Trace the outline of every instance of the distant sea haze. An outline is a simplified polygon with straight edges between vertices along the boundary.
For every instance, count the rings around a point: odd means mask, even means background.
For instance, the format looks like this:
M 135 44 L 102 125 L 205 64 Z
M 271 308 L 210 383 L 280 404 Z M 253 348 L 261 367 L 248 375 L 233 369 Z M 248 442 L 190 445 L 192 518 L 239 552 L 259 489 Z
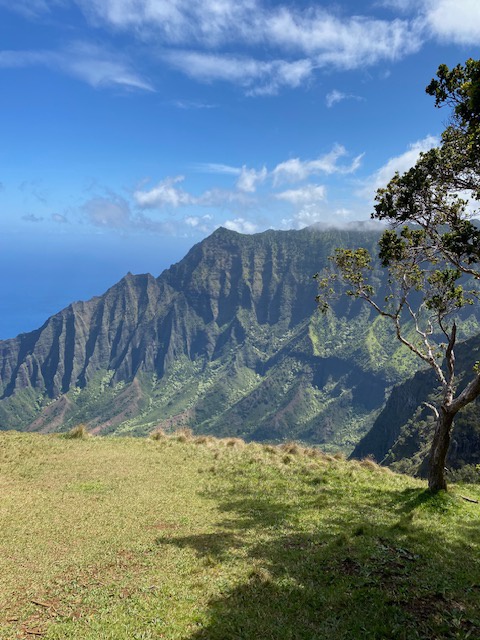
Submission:
M 158 236 L 135 238 L 92 236 L 80 249 L 72 238 L 65 236 L 39 239 L 32 235 L 13 234 L 2 234 L 0 241 L 0 271 L 1 275 L 0 296 L 0 340 L 11 338 L 19 334 L 39 328 L 49 317 L 77 300 L 87 300 L 96 295 L 100 295 L 117 282 L 129 271 L 133 273 L 150 273 L 156 277 L 165 269 L 182 258 L 193 243 L 191 239 L 175 239 Z

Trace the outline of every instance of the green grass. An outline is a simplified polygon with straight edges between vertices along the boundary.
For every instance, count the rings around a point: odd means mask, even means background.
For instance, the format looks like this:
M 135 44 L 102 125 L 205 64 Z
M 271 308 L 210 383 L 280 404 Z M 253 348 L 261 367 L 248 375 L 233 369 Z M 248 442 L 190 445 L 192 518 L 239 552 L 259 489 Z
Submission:
M 14 433 L 0 433 L 0 638 L 97 639 L 270 640 L 480 638 L 480 535 L 480 506 L 460 499 L 461 494 L 480 499 L 480 486 L 454 486 L 448 494 L 428 495 L 422 482 L 386 471 L 368 461 L 351 463 L 291 444 L 281 447 L 247 445 L 235 439 L 221 441 L 210 438 L 172 437 L 153 439 L 101 438 L 75 439 Z

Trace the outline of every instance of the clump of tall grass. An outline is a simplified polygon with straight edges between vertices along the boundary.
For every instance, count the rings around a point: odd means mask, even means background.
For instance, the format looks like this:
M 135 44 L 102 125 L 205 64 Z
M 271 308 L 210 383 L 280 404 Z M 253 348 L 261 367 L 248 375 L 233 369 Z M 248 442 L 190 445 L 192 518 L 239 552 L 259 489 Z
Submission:
M 184 427 L 179 429 L 178 429 L 174 432 L 173 437 L 177 442 L 185 443 L 193 440 L 193 433 L 192 429 Z
M 297 443 L 292 441 L 281 445 L 281 449 L 287 454 L 297 455 L 301 453 L 302 449 Z
M 380 470 L 380 466 L 376 463 L 374 459 L 370 457 L 366 457 L 359 462 L 359 465 L 364 468 L 373 471 L 378 471 Z
M 160 441 L 165 439 L 166 438 L 166 434 L 162 428 L 158 428 L 150 434 L 150 438 L 155 441 Z
M 82 423 L 77 425 L 65 434 L 64 437 L 68 439 L 87 439 L 91 435 L 88 431 L 86 425 Z
M 278 452 L 278 448 L 273 445 L 272 445 L 266 444 L 268 445 L 263 445 L 263 447 L 264 451 L 273 455 L 277 454 Z
M 245 441 L 240 438 L 228 438 L 225 443 L 227 447 L 232 447 L 241 448 L 245 446 Z

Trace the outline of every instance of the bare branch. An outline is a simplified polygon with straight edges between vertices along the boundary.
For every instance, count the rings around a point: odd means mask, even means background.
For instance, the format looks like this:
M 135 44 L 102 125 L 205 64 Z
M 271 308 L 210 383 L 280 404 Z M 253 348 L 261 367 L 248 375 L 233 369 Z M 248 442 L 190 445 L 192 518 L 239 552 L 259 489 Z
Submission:
M 439 418 L 439 414 L 438 410 L 435 406 L 430 403 L 425 401 L 425 402 L 422 403 L 433 412 L 436 419 L 438 420 Z

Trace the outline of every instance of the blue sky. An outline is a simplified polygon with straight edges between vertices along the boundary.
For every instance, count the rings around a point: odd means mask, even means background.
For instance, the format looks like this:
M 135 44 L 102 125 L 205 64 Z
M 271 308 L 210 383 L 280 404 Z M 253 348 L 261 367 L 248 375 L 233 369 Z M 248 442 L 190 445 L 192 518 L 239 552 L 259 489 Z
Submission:
M 435 144 L 449 114 L 436 108 L 424 89 L 440 63 L 454 65 L 479 56 L 480 6 L 477 0 L 387 0 L 326 3 L 307 0 L 55 0 L 0 0 L 0 268 L 3 282 L 0 303 L 0 339 L 38 327 L 46 317 L 72 301 L 101 293 L 128 271 L 158 273 L 182 257 L 188 248 L 221 225 L 242 232 L 296 228 L 319 222 L 342 224 L 369 217 L 376 188 L 385 184 L 396 170 L 406 170 L 421 152 Z

